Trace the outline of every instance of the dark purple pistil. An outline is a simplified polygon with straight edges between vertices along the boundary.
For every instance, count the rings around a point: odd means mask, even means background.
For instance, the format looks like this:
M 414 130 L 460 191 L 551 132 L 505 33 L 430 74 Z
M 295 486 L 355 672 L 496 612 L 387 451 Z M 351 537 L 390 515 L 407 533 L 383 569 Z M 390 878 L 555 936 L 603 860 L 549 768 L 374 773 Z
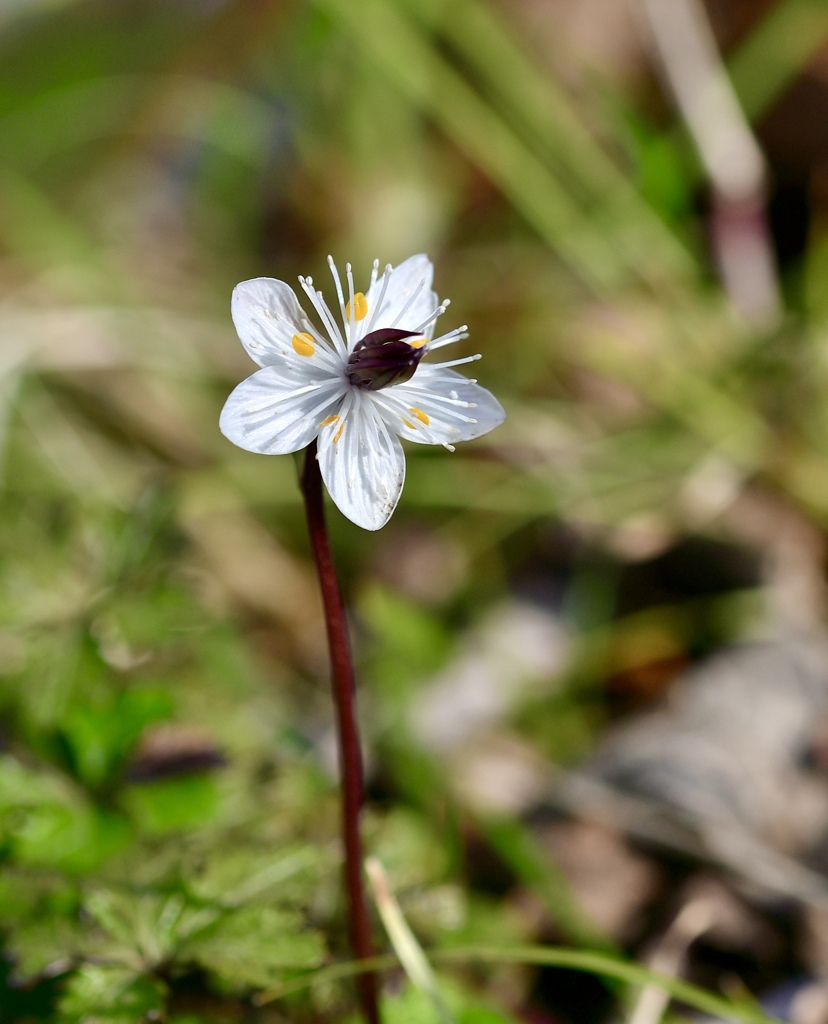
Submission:
M 424 347 L 415 347 L 404 340 L 413 337 L 423 337 L 415 332 L 393 328 L 387 328 L 370 332 L 355 347 L 348 360 L 346 371 L 350 383 L 355 387 L 372 390 L 377 390 L 409 380 L 413 375 L 424 352 Z

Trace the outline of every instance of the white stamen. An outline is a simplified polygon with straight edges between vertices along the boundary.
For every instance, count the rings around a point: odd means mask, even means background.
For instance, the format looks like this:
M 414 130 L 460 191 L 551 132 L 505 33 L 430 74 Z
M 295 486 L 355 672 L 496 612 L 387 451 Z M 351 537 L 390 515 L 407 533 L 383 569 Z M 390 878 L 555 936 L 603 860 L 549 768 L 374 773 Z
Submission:
M 390 326 L 392 328 L 396 326 L 408 310 L 417 297 L 424 286 L 426 279 L 422 279 L 414 290 L 401 310 Z M 419 331 L 418 327 L 415 331 Z
M 387 264 L 383 274 L 381 291 L 378 300 L 371 311 L 370 319 L 366 329 L 366 334 L 371 332 L 374 322 L 382 307 L 390 277 L 392 269 L 391 265 Z M 378 261 L 375 261 L 375 265 L 378 266 Z
M 329 327 L 341 353 L 344 353 L 345 347 L 345 342 L 340 332 L 335 320 L 332 312 L 328 306 L 323 294 L 321 290 L 316 290 L 315 293 L 317 299 L 320 315 Z
M 463 422 L 476 424 L 478 421 L 474 418 L 452 408 L 439 410 L 439 415 L 457 419 Z M 473 403 L 456 402 L 449 399 L 445 399 L 441 396 L 430 392 L 426 389 L 417 389 L 422 391 L 428 395 L 429 401 L 435 401 L 443 399 L 445 403 L 452 406 L 457 406 L 467 408 L 473 408 L 477 405 Z M 415 390 L 408 387 L 406 390 Z M 435 411 L 432 415 L 438 415 Z
M 355 314 L 354 291 L 353 277 L 351 263 L 346 263 L 346 273 L 349 291 L 348 320 L 346 324 L 346 333 L 350 344 L 352 334 L 355 321 Z
M 482 358 L 482 354 L 476 354 L 467 357 L 435 364 L 426 364 L 435 369 L 442 368 L 446 368 L 470 362 L 476 361 Z
M 442 315 L 446 310 L 448 303 L 444 302 L 443 304 L 439 305 L 433 313 L 416 328 L 416 333 L 422 333 L 426 327 Z
M 451 397 L 447 397 L 435 392 L 430 388 L 417 385 L 412 382 L 409 382 L 403 385 L 406 391 L 414 391 L 428 396 L 430 400 L 437 401 L 463 408 L 476 408 L 478 403 L 463 401 L 457 397 L 458 393 L 455 390 L 450 393 Z
M 342 286 L 339 273 L 332 256 L 329 255 L 327 261 L 333 277 L 340 308 L 340 312 L 343 320 L 343 325 L 345 322 L 345 306 Z
M 299 277 L 299 283 L 311 301 L 317 313 L 325 326 L 334 345 L 340 355 L 344 356 L 346 351 L 345 342 L 321 292 L 314 290 L 312 277 L 303 278 Z
M 377 393 L 373 396 L 376 404 L 383 408 L 394 418 L 399 417 L 406 420 L 410 414 L 409 406 L 400 401 L 396 396 Z M 427 425 L 421 423 L 414 429 L 425 437 L 432 443 L 441 443 Z M 382 416 L 378 418 L 382 421 Z
M 428 348 L 429 351 L 448 345 L 469 337 L 468 328 L 467 324 L 460 327 L 440 337 L 429 343 Z
M 330 339 L 324 336 L 307 318 L 303 318 L 299 323 L 313 338 L 319 346 L 315 354 L 317 361 L 323 364 L 323 366 L 333 372 L 339 369 L 341 362 L 336 355 L 331 349 Z M 288 356 L 291 352 L 289 346 L 285 345 L 284 350 Z
M 466 423 L 477 424 L 478 420 L 472 417 L 466 415 L 453 409 L 445 409 L 441 411 L 441 415 L 454 418 Z

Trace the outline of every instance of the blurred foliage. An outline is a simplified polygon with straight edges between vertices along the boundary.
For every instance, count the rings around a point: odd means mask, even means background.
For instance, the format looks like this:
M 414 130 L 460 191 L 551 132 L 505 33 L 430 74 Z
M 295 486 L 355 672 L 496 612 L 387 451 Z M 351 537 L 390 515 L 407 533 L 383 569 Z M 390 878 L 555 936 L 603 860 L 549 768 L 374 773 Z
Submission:
M 606 678 L 627 681 L 650 662 L 681 661 L 716 643 L 764 628 L 776 607 L 773 579 L 740 575 L 690 593 L 650 593 L 652 608 L 630 606 L 623 583 L 631 567 L 695 535 L 756 552 L 780 531 L 750 527 L 750 498 L 820 532 L 828 519 L 826 210 L 815 210 L 805 252 L 782 269 L 787 312 L 758 330 L 730 307 L 707 251 L 698 167 L 688 141 L 641 66 L 631 78 L 594 65 L 536 15 L 492 0 L 310 0 L 285 3 L 221 0 L 18 0 L 0 6 L 0 609 L 0 920 L 8 969 L 0 982 L 4 1021 L 103 1022 L 343 1019 L 354 1010 L 347 986 L 320 984 L 265 1008 L 255 995 L 345 954 L 324 639 L 291 458 L 267 460 L 233 449 L 218 433 L 217 416 L 229 388 L 251 370 L 228 320 L 229 291 L 244 277 L 323 274 L 328 251 L 366 275 L 374 256 L 393 263 L 424 249 L 437 261 L 437 287 L 484 356 L 479 376 L 507 405 L 506 426 L 451 456 L 412 445 L 404 500 L 382 536 L 363 534 L 331 511 L 334 544 L 354 613 L 364 719 L 374 754 L 367 843 L 385 865 L 405 913 L 425 945 L 516 944 L 538 936 L 537 919 L 470 867 L 470 847 L 483 842 L 566 940 L 590 948 L 613 948 L 578 908 L 522 823 L 479 807 L 455 786 L 451 765 L 412 725 L 422 686 L 467 652 L 487 614 L 527 592 L 565 625 L 567 654 L 557 670 L 520 665 L 497 726 L 541 757 L 573 764 L 594 742 L 609 714 Z M 739 98 L 754 120 L 770 111 L 828 33 L 822 4 L 780 0 L 728 56 Z M 498 1024 L 527 992 L 527 974 L 512 966 L 458 975 L 446 995 L 458 1022 Z M 429 1005 L 413 989 L 388 1000 L 388 1021 L 433 1020 Z

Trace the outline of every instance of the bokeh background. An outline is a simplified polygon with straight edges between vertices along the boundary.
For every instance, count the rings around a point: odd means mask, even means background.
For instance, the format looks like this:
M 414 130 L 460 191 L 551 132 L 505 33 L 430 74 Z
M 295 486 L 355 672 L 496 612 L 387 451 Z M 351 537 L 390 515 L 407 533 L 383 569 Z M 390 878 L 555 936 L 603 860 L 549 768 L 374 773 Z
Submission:
M 507 407 L 505 426 L 453 454 L 410 445 L 403 501 L 383 532 L 365 534 L 330 508 L 331 533 L 352 620 L 370 779 L 365 832 L 418 939 L 429 948 L 551 942 L 649 964 L 700 983 L 749 1010 L 753 996 L 800 1024 L 825 1022 L 828 795 L 828 657 L 824 632 L 828 445 L 828 8 L 818 0 L 533 0 L 3 0 L 0 6 L 0 922 L 4 946 L 0 1015 L 13 1024 L 342 1020 L 355 1011 L 351 987 L 324 974 L 325 964 L 347 956 L 339 888 L 336 769 L 323 628 L 292 457 L 264 458 L 237 450 L 218 433 L 217 418 L 228 391 L 252 369 L 228 318 L 232 286 L 252 276 L 325 278 L 328 253 L 365 283 L 371 268 L 424 250 L 435 260 L 437 293 L 452 299 L 446 328 L 468 322 L 478 377 Z M 454 1020 L 654 1024 L 690 1013 L 600 975 L 494 962 L 440 972 Z M 396 973 L 385 1010 L 389 1021 L 440 1019 L 426 997 Z M 312 970 L 321 980 L 279 1000 L 273 987 Z

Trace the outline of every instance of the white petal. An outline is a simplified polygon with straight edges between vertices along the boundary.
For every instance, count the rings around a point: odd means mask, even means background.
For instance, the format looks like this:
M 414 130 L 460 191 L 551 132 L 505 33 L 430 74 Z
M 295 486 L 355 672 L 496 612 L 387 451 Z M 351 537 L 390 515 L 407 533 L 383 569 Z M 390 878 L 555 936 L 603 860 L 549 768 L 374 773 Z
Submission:
M 231 314 L 240 339 L 248 354 L 261 366 L 292 366 L 314 377 L 331 372 L 336 364 L 330 347 L 316 338 L 311 346 L 299 345 L 303 353 L 313 350 L 311 355 L 301 354 L 294 347 L 294 336 L 308 332 L 308 318 L 292 290 L 285 282 L 268 278 L 257 278 L 240 283 L 234 290 L 231 303 Z
M 372 397 L 352 391 L 350 397 L 350 407 L 347 412 L 343 403 L 343 420 L 323 430 L 319 440 L 319 459 L 322 477 L 333 500 L 343 514 L 359 526 L 368 530 L 378 530 L 387 522 L 395 508 L 402 490 L 405 473 L 405 462 L 401 443 L 386 427 L 373 405 Z
M 345 385 L 334 379 L 310 383 L 304 378 L 286 379 L 283 368 L 268 366 L 258 371 L 238 385 L 227 399 L 220 418 L 220 430 L 230 441 L 249 451 L 266 454 L 285 454 L 305 448 L 318 433 L 323 420 L 334 413 L 341 403 Z
M 433 368 L 422 362 L 410 382 L 390 387 L 376 394 L 388 397 L 384 407 L 393 406 L 394 416 L 384 415 L 390 427 L 407 439 L 426 444 L 451 444 L 474 439 L 487 433 L 502 423 L 505 417 L 505 412 L 499 402 L 489 391 L 452 370 Z
M 404 329 L 417 330 L 437 308 L 438 302 L 436 294 L 432 291 L 433 265 L 426 255 L 420 254 L 411 257 L 391 270 L 381 305 L 377 311 L 373 306 L 379 302 L 383 289 L 382 273 L 366 294 L 368 312 L 366 320 L 372 330 L 394 326 Z M 434 322 L 423 330 L 424 336 L 432 337 Z

